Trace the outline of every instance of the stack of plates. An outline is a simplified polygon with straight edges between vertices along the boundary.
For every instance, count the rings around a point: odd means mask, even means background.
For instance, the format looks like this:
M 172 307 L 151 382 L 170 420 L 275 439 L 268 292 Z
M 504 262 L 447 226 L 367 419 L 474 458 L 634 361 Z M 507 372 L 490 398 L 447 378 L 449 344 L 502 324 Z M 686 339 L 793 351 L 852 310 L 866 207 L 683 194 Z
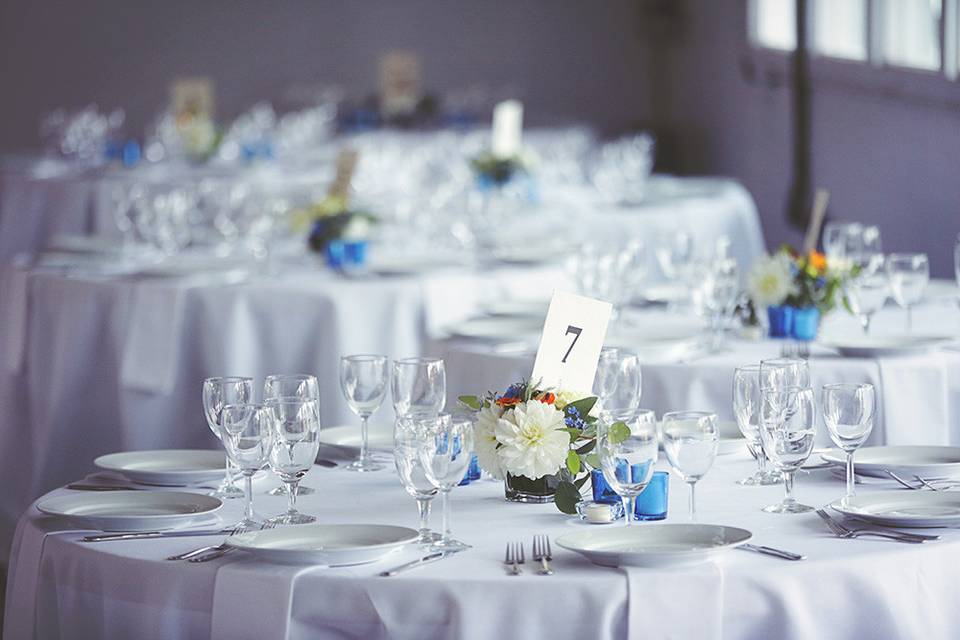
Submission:
M 621 528 L 592 529 L 562 536 L 555 541 L 558 546 L 585 556 L 593 563 L 604 566 L 640 566 L 653 567 L 695 564 L 715 559 L 727 551 L 748 541 L 752 536 L 751 532 L 739 528 L 716 525 L 696 524 L 648 524 Z
M 194 493 L 159 491 L 117 491 L 70 494 L 46 499 L 37 504 L 38 510 L 45 514 L 65 518 L 78 528 L 108 531 L 157 531 L 177 528 L 208 520 L 223 505 L 218 498 Z
M 415 530 L 396 526 L 360 524 L 344 524 L 340 525 L 298 525 L 250 532 L 231 536 L 227 540 L 228 545 L 247 552 L 258 558 L 272 562 L 317 564 L 327 566 L 353 565 L 374 562 L 415 541 L 418 535 Z
M 207 450 L 149 450 L 108 454 L 94 459 L 96 468 L 120 474 L 132 482 L 149 485 L 170 486 L 184 486 L 222 480 L 225 470 L 225 458 L 222 452 Z

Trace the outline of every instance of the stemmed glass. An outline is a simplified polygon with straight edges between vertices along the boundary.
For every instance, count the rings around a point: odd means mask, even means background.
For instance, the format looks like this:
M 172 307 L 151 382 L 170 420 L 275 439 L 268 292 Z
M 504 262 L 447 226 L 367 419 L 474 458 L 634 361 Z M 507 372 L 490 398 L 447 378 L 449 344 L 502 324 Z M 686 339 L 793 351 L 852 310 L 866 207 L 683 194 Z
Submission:
M 281 398 L 299 398 L 305 400 L 315 400 L 319 407 L 319 383 L 317 377 L 311 374 L 271 374 L 266 377 L 264 383 L 264 401 Z M 274 496 L 285 495 L 286 491 L 286 485 L 282 484 L 268 492 L 268 495 Z M 312 495 L 316 491 L 311 487 L 302 484 L 298 489 L 299 496 Z
M 719 433 L 716 414 L 702 411 L 678 411 L 666 413 L 663 417 L 662 432 L 664 449 L 672 468 L 690 487 L 690 516 L 692 521 L 696 521 L 695 485 L 711 468 L 717 452 L 719 441 Z
M 441 414 L 443 415 L 419 418 L 421 427 L 418 431 L 419 453 L 424 472 L 430 483 L 440 491 L 442 512 L 442 538 L 431 545 L 431 550 L 442 551 L 449 551 L 469 548 L 467 544 L 451 538 L 450 493 L 462 480 L 472 459 L 474 440 L 472 418 L 468 416 Z
M 885 274 L 880 271 L 878 262 L 883 257 L 878 255 L 867 262 L 857 276 L 850 279 L 844 284 L 844 294 L 850 308 L 860 321 L 865 335 L 869 335 L 870 322 L 874 313 L 883 307 L 888 295 L 889 283 Z
M 832 441 L 847 454 L 846 467 L 846 499 L 855 496 L 854 453 L 868 438 L 872 430 L 876 403 L 875 389 L 872 384 L 839 383 L 824 385 L 822 399 L 825 422 Z
M 618 382 L 619 354 L 619 349 L 612 347 L 602 347 L 595 375 L 593 391 L 602 406 L 608 402 L 615 392 Z
M 446 380 L 444 360 L 437 358 L 414 357 L 394 361 L 391 383 L 392 399 L 396 416 L 400 417 L 412 413 L 430 415 L 437 415 L 444 409 L 446 398 Z
M 912 331 L 912 306 L 921 300 L 929 280 L 929 260 L 926 254 L 915 253 L 911 254 L 890 254 L 886 261 L 886 270 L 889 281 L 891 295 L 897 304 L 907 312 L 907 332 Z
M 641 395 L 641 384 L 642 378 L 640 361 L 637 354 L 619 348 L 616 372 L 616 382 L 614 391 L 607 399 L 607 405 L 614 407 L 636 411 L 640 407 Z
M 740 366 L 735 370 L 733 385 L 733 410 L 739 429 L 748 442 L 748 448 L 757 461 L 757 470 L 753 475 L 738 481 L 738 485 L 761 486 L 777 484 L 781 481 L 780 475 L 766 470 L 766 457 L 763 450 L 759 429 L 760 414 L 760 364 Z
M 810 387 L 810 381 L 809 366 L 807 361 L 799 358 L 782 357 L 763 360 L 760 363 L 759 374 L 760 378 L 759 385 L 761 390 L 772 388 L 780 388 L 792 386 L 801 387 Z
M 439 539 L 440 535 L 429 530 L 429 520 L 432 502 L 439 490 L 428 480 L 419 452 L 419 438 L 423 437 L 419 433 L 423 428 L 422 419 L 415 416 L 404 416 L 396 419 L 394 435 L 394 461 L 402 484 L 407 493 L 416 500 L 420 519 L 417 544 L 431 544 Z
M 798 503 L 793 496 L 794 475 L 808 458 L 813 448 L 816 428 L 814 416 L 815 405 L 812 389 L 794 386 L 765 388 L 761 391 L 760 430 L 763 449 L 769 459 L 782 474 L 785 488 L 785 499 L 780 503 L 764 507 L 764 511 L 772 513 L 800 513 L 811 511 L 812 507 Z
M 271 470 L 278 475 L 285 484 L 288 498 L 288 509 L 286 513 L 272 518 L 267 522 L 278 524 L 303 524 L 316 521 L 316 517 L 298 512 L 296 506 L 299 482 L 312 468 L 318 452 L 320 426 L 319 405 L 316 400 L 291 397 L 269 398 L 265 403 L 266 409 L 270 412 L 271 430 L 271 444 L 268 461 Z
M 238 525 L 249 527 L 260 523 L 261 519 L 253 510 L 252 477 L 267 464 L 271 445 L 271 414 L 263 405 L 255 404 L 225 405 L 222 414 L 222 428 L 225 436 L 223 441 L 229 457 L 240 470 L 245 479 L 245 502 L 244 517 Z
M 374 461 L 368 450 L 368 422 L 370 417 L 381 405 L 386 394 L 388 373 L 386 356 L 378 355 L 352 355 L 340 357 L 340 386 L 350 409 L 361 418 L 361 446 L 359 457 L 344 468 L 352 471 L 369 472 L 382 469 L 383 465 Z
M 620 409 L 604 411 L 598 426 L 598 441 L 597 449 L 604 477 L 612 489 L 620 496 L 624 503 L 626 527 L 630 525 L 633 519 L 636 496 L 643 492 L 652 477 L 658 454 L 658 441 L 655 414 L 651 411 L 638 411 L 632 407 L 627 409 Z M 615 424 L 624 424 L 628 431 L 620 435 L 626 438 L 619 437 L 614 428 Z
M 215 436 L 222 441 L 222 416 L 223 408 L 228 405 L 245 404 L 251 402 L 253 395 L 253 379 L 249 377 L 211 377 L 204 381 L 202 391 L 202 400 L 204 413 L 208 426 Z M 223 499 L 230 499 L 243 497 L 243 492 L 234 484 L 235 468 L 229 455 L 226 455 L 225 479 L 211 495 Z

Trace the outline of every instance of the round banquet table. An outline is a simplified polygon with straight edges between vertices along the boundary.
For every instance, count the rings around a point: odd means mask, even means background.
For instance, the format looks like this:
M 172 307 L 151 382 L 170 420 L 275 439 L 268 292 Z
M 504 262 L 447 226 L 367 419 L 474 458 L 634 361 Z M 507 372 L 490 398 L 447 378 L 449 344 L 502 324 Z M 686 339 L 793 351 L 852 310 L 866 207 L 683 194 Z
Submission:
M 373 564 L 334 568 L 271 564 L 237 553 L 203 564 L 165 561 L 166 556 L 211 543 L 211 537 L 81 543 L 81 533 L 31 507 L 19 522 L 8 581 L 4 637 L 11 638 L 277 638 L 513 638 L 557 640 L 565 638 L 952 638 L 960 626 L 960 611 L 952 601 L 960 583 L 953 559 L 960 550 L 960 533 L 937 528 L 943 539 L 916 546 L 878 539 L 835 539 L 816 514 L 782 515 L 763 513 L 761 507 L 781 499 L 783 487 L 741 487 L 734 482 L 754 469 L 745 453 L 720 456 L 698 487 L 699 522 L 744 527 L 754 534 L 753 542 L 807 555 L 806 561 L 793 562 L 733 549 L 716 561 L 696 566 L 622 569 L 599 567 L 555 544 L 560 535 L 603 525 L 589 525 L 558 512 L 554 506 L 505 503 L 501 483 L 483 480 L 453 491 L 454 534 L 473 548 L 395 577 L 377 577 L 381 571 L 422 555 L 424 551 L 409 547 Z M 313 469 L 306 481 L 322 490 L 299 501 L 302 511 L 317 515 L 321 523 L 374 523 L 416 526 L 416 509 L 392 469 L 362 476 L 337 469 Z M 529 562 L 520 577 L 507 576 L 502 563 L 507 542 L 524 542 L 528 555 L 533 534 L 548 534 L 552 539 L 554 576 L 536 575 Z M 819 507 L 843 495 L 843 481 L 825 469 L 802 474 L 797 481 L 797 499 Z M 671 478 L 669 522 L 687 522 L 687 487 Z M 283 499 L 265 496 L 269 479 L 254 498 L 260 510 L 268 515 L 284 509 Z M 223 523 L 237 520 L 242 506 L 233 500 L 220 512 Z M 901 491 L 880 480 L 858 491 Z
M 928 300 L 913 310 L 915 334 L 951 337 L 955 340 L 941 349 L 905 355 L 874 357 L 843 357 L 826 343 L 863 334 L 857 321 L 841 309 L 830 314 L 820 329 L 820 343 L 812 343 L 809 364 L 813 387 L 818 392 L 823 384 L 839 382 L 870 382 L 877 390 L 878 410 L 870 444 L 960 445 L 960 349 L 956 340 L 960 337 L 960 313 L 957 288 L 951 283 L 942 282 Z M 606 343 L 638 351 L 642 366 L 642 405 L 660 415 L 671 410 L 710 408 L 723 420 L 732 420 L 732 386 L 735 367 L 780 356 L 782 343 L 774 340 L 746 340 L 729 338 L 722 349 L 716 353 L 695 349 L 679 356 L 668 351 L 650 352 L 646 332 L 661 333 L 663 327 L 699 326 L 701 320 L 674 312 L 648 311 L 631 314 L 626 330 L 609 329 Z M 447 367 L 450 402 L 464 394 L 476 395 L 504 389 L 514 381 L 531 377 L 536 346 L 518 337 L 502 343 L 454 338 L 441 341 L 433 350 L 443 354 Z M 872 322 L 872 336 L 904 335 L 904 312 L 892 304 L 876 314 Z M 819 435 L 819 443 L 826 444 L 829 439 L 825 429 Z

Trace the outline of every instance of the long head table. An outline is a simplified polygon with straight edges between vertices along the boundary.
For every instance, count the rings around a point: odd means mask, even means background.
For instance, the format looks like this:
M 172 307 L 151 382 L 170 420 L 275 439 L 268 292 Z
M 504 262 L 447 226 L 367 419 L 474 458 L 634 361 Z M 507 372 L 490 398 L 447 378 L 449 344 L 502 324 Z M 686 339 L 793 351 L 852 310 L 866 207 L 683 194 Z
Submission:
M 507 576 L 502 563 L 506 543 L 523 541 L 529 554 L 533 534 L 557 536 L 600 525 L 586 525 L 548 505 L 505 503 L 500 482 L 480 481 L 453 491 L 454 534 L 474 548 L 394 578 L 377 577 L 378 572 L 423 554 L 412 547 L 373 564 L 338 568 L 287 566 L 256 561 L 237 553 L 202 565 L 165 561 L 166 556 L 210 543 L 209 537 L 82 544 L 66 524 L 29 509 L 18 525 L 7 591 L 5 637 L 105 638 L 112 637 L 310 638 L 315 637 L 398 638 L 456 637 L 461 638 L 720 638 L 949 638 L 960 628 L 960 611 L 952 602 L 960 583 L 953 559 L 960 550 L 960 533 L 938 528 L 943 540 L 915 546 L 882 540 L 834 538 L 815 514 L 781 515 L 763 513 L 760 508 L 782 498 L 783 487 L 741 487 L 734 482 L 754 469 L 744 453 L 721 456 L 698 488 L 699 522 L 743 527 L 755 533 L 753 542 L 807 555 L 807 559 L 796 563 L 733 549 L 717 562 L 685 568 L 601 568 L 553 544 L 555 576 L 537 576 L 530 568 L 520 577 Z M 316 467 L 306 478 L 322 490 L 298 501 L 302 511 L 317 515 L 321 523 L 378 523 L 416 526 L 416 509 L 392 470 L 362 475 Z M 797 499 L 818 507 L 843 495 L 843 481 L 824 469 L 798 475 Z M 687 522 L 687 486 L 671 478 L 669 522 Z M 260 485 L 255 501 L 267 515 L 284 510 L 284 499 L 265 496 L 268 485 Z M 233 522 L 241 513 L 236 500 L 223 507 L 223 522 Z M 901 490 L 881 482 L 860 487 L 860 492 Z

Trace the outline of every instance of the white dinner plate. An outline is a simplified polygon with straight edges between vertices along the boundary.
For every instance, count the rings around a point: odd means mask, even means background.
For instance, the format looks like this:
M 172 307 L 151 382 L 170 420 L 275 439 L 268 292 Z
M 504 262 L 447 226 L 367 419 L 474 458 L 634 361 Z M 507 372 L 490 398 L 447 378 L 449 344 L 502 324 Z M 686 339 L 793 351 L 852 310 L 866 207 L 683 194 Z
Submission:
M 227 544 L 265 560 L 283 563 L 305 563 L 332 566 L 352 565 L 374 562 L 416 540 L 418 535 L 415 530 L 399 526 L 364 524 L 319 525 L 309 524 L 260 530 L 232 536 L 227 539 Z
M 535 318 L 541 321 L 546 317 L 550 301 L 548 300 L 514 300 L 507 299 L 493 301 L 485 306 L 485 312 L 492 316 L 501 316 L 531 318 Z
M 561 536 L 556 541 L 558 546 L 583 555 L 596 564 L 606 566 L 643 566 L 652 567 L 695 564 L 714 559 L 728 550 L 746 542 L 752 537 L 751 532 L 743 529 L 718 525 L 696 524 L 648 524 L 640 526 L 586 530 Z
M 347 449 L 358 452 L 361 446 L 361 440 L 360 425 L 346 426 L 325 427 L 320 429 L 319 441 L 323 445 Z M 393 452 L 393 435 L 391 431 L 384 429 L 379 429 L 371 424 L 368 433 L 368 447 L 373 451 L 389 453 Z
M 886 336 L 855 336 L 823 340 L 822 345 L 837 350 L 842 356 L 864 358 L 908 355 L 928 352 L 943 347 L 954 339 L 952 336 L 940 335 L 890 335 Z
M 914 527 L 930 527 L 960 524 L 960 494 L 951 492 L 920 491 L 902 492 L 890 492 L 886 492 L 861 494 L 835 501 L 831 506 L 836 511 L 858 519 L 885 526 Z
M 909 480 L 915 475 L 928 479 L 951 478 L 960 477 L 960 447 L 938 446 L 877 446 L 860 448 L 854 455 L 855 471 L 859 474 L 880 478 L 889 478 L 886 469 Z M 841 450 L 834 448 L 820 455 L 822 459 L 836 465 L 846 465 L 846 454 Z
M 160 491 L 117 491 L 113 492 L 95 492 L 64 495 L 43 500 L 36 506 L 42 513 L 66 518 L 80 528 L 108 531 L 127 531 L 164 530 L 185 526 L 208 517 L 222 507 L 221 501 L 214 497 L 195 493 Z
M 458 323 L 450 327 L 448 331 L 451 336 L 479 340 L 491 340 L 496 341 L 511 340 L 515 341 L 541 334 L 544 319 L 527 318 L 501 317 L 503 318 L 477 318 Z
M 101 469 L 121 474 L 132 482 L 151 485 L 172 486 L 182 486 L 222 480 L 225 470 L 225 457 L 223 452 L 211 450 L 149 450 L 114 453 L 101 456 L 94 460 L 94 465 Z

